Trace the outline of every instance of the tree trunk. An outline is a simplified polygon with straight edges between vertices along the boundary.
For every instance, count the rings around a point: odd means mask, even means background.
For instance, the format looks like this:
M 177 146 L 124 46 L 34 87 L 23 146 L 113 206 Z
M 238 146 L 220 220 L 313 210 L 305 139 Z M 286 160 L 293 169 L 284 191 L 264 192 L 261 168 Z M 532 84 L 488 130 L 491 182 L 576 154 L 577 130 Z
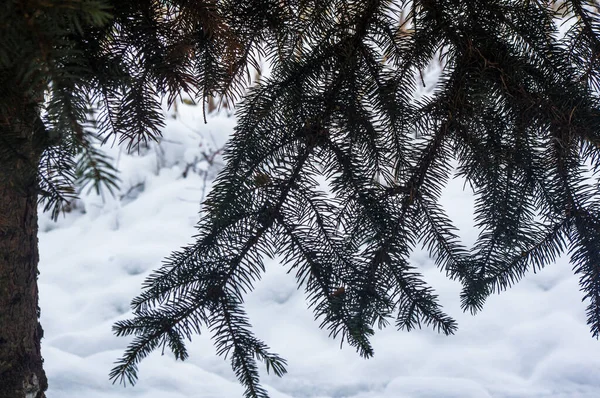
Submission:
M 32 122 L 30 126 L 21 125 L 17 132 L 0 129 L 4 136 L 0 143 L 4 146 L 0 160 L 0 398 L 44 398 L 47 387 L 47 380 L 42 364 L 40 341 L 44 333 L 38 321 L 39 315 L 37 277 L 38 273 L 37 206 L 37 169 L 41 152 L 34 143 L 34 131 Z

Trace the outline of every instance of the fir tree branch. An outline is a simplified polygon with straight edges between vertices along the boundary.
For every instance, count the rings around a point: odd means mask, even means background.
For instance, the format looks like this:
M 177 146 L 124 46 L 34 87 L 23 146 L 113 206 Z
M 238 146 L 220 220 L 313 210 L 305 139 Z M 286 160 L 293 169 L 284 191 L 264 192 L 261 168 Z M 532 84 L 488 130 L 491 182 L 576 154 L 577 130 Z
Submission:
M 415 197 L 418 207 L 418 211 L 423 214 L 423 226 L 419 228 L 421 231 L 423 244 L 434 258 L 437 265 L 449 276 L 464 281 L 468 280 L 472 272 L 472 265 L 470 258 L 469 251 L 460 243 L 458 235 L 454 233 L 457 229 L 446 216 L 441 208 L 436 201 L 419 192 Z
M 286 373 L 285 366 L 286 362 L 275 354 L 267 353 L 268 347 L 254 337 L 249 331 L 250 324 L 239 307 L 239 302 L 230 300 L 231 294 L 223 294 L 221 298 L 221 304 L 219 314 L 211 324 L 210 329 L 213 333 L 218 354 L 226 357 L 231 353 L 231 359 L 232 367 L 241 384 L 246 387 L 244 396 L 248 398 L 268 398 L 267 392 L 259 383 L 259 376 L 255 356 L 265 362 L 268 370 L 272 367 L 277 376 L 281 376 Z
M 600 208 L 597 191 L 585 185 L 586 161 L 596 168 L 600 154 L 600 101 L 592 89 L 595 77 L 595 20 L 580 3 L 589 23 L 578 21 L 563 41 L 556 38 L 556 14 L 547 4 L 506 2 L 421 0 L 401 5 L 411 8 L 406 20 L 400 20 L 398 4 L 386 1 L 307 1 L 297 4 L 268 0 L 239 5 L 234 2 L 219 3 L 205 13 L 205 3 L 170 2 L 166 10 L 192 9 L 207 17 L 188 26 L 186 16 L 160 27 L 152 16 L 137 15 L 134 26 L 122 26 L 126 38 L 115 42 L 114 49 L 144 56 L 139 63 L 154 83 L 141 87 L 138 74 L 128 77 L 141 96 L 196 84 L 202 96 L 242 88 L 243 71 L 258 66 L 255 54 L 269 58 L 273 68 L 271 76 L 252 88 L 238 110 L 239 125 L 224 155 L 228 163 L 207 200 L 195 243 L 172 255 L 164 266 L 147 280 L 144 292 L 133 302 L 134 321 L 148 315 L 165 323 L 189 312 L 193 316 L 166 330 L 162 346 L 168 344 L 178 357 L 184 353 L 183 338 L 205 326 L 207 315 L 220 353 L 232 355 L 232 365 L 248 396 L 267 396 L 259 384 L 256 358 L 284 373 L 281 361 L 251 334 L 242 299 L 264 270 L 262 257 L 283 254 L 305 292 L 322 327 L 356 347 L 363 356 L 373 355 L 369 340 L 375 325 L 384 326 L 397 308 L 396 326 L 410 330 L 425 324 L 449 335 L 457 328 L 455 322 L 441 311 L 435 294 L 408 260 L 417 243 L 423 243 L 445 274 L 464 283 L 463 307 L 479 309 L 489 294 L 511 287 L 531 269 L 535 272 L 564 252 L 567 244 L 588 305 L 588 319 L 594 335 L 600 334 L 600 295 L 597 248 L 600 241 L 600 224 L 594 212 Z M 476 192 L 476 222 L 482 231 L 471 253 L 460 244 L 455 227 L 438 202 L 449 177 L 453 161 L 458 161 L 458 172 Z M 442 73 L 432 89 L 414 101 L 417 77 L 440 52 L 443 59 Z M 130 332 L 151 333 L 151 322 L 131 325 Z M 332 192 L 326 195 L 317 191 L 319 178 L 324 176 Z M 153 105 L 145 99 L 132 120 L 151 110 Z M 124 91 L 121 103 L 130 108 L 132 95 Z M 158 53 L 154 59 L 150 49 L 158 39 Z M 175 55 L 178 43 L 191 44 Z M 137 44 L 133 32 L 144 36 Z M 117 5 L 121 18 L 125 6 Z M 191 67 L 198 73 L 190 80 Z M 164 67 L 166 75 L 155 78 Z
M 567 242 L 572 226 L 572 220 L 569 218 L 564 218 L 553 225 L 548 227 L 545 231 L 541 231 L 534 236 L 535 243 L 528 249 L 514 256 L 512 260 L 502 265 L 503 266 L 486 275 L 486 282 L 490 287 L 490 291 L 499 293 L 509 288 L 516 283 L 532 268 L 534 273 L 540 270 L 548 264 L 554 262 L 567 248 Z

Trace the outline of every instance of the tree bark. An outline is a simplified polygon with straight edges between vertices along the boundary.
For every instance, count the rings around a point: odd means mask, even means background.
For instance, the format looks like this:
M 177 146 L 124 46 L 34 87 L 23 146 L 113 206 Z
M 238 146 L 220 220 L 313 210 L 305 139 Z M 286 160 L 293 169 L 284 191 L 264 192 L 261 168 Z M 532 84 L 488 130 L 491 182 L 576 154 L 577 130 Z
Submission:
M 43 366 L 40 344 L 43 333 L 39 320 L 37 276 L 38 275 L 37 172 L 41 149 L 36 147 L 34 133 L 33 123 L 11 123 L 4 124 L 0 131 L 0 145 L 4 146 L 0 160 L 0 398 L 44 398 L 47 387 L 47 381 Z

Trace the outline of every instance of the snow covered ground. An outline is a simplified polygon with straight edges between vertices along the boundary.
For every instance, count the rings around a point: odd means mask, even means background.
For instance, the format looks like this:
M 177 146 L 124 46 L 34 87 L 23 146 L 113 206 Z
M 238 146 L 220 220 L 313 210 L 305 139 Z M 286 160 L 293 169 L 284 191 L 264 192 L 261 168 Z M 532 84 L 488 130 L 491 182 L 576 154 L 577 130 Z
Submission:
M 219 164 L 211 166 L 203 157 L 222 145 L 234 127 L 234 119 L 223 116 L 209 117 L 208 124 L 203 124 L 201 111 L 197 107 L 181 105 L 176 120 L 169 116 L 162 143 L 134 156 L 120 152 L 119 148 L 105 148 L 121 170 L 121 198 L 102 197 L 84 193 L 74 209 L 54 224 L 45 213 L 40 215 L 40 298 L 45 335 L 42 346 L 50 386 L 48 398 L 174 398 L 195 397 L 202 398 L 241 397 L 242 392 L 227 361 L 216 356 L 209 334 L 196 337 L 190 345 L 190 360 L 177 363 L 169 353 L 156 353 L 141 363 L 139 383 L 133 388 L 110 384 L 108 373 L 129 341 L 112 335 L 111 324 L 130 315 L 128 302 L 139 293 L 142 281 L 169 253 L 191 241 L 200 205 Z M 446 311 L 458 320 L 459 332 L 450 338 L 428 330 L 398 332 L 392 327 L 377 333 L 373 340 L 376 356 L 364 361 L 350 348 L 330 339 L 312 318 L 302 291 L 296 290 L 294 277 L 275 261 L 269 262 L 267 272 L 246 303 L 256 334 L 288 361 L 288 374 L 281 379 L 263 374 L 263 382 L 274 398 L 304 397 L 321 398 L 387 398 L 600 397 L 600 343 L 590 337 L 577 280 L 566 258 L 527 278 L 507 292 L 490 298 L 483 311 L 475 317 L 460 311 L 457 284 L 446 279 L 424 252 L 413 256 L 428 282 L 435 288 Z M 468 243 L 476 237 L 471 212 L 472 199 L 458 181 L 451 184 L 444 197 L 445 205 Z

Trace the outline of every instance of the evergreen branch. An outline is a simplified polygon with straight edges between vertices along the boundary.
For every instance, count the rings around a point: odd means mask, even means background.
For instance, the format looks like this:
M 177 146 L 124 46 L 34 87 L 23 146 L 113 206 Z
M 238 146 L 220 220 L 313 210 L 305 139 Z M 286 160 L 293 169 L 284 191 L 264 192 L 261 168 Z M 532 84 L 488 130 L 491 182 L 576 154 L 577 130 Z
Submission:
M 147 337 L 138 336 L 131 342 L 125 351 L 122 358 L 115 362 L 115 368 L 113 368 L 109 374 L 109 379 L 113 380 L 113 384 L 118 381 L 121 384 L 126 385 L 128 382 L 131 386 L 135 384 L 138 378 L 138 363 L 161 345 L 161 341 L 155 338 L 160 334 L 158 334 Z M 116 330 L 113 329 L 117 336 L 123 335 L 118 330 L 123 327 L 126 325 L 120 324 L 117 325 L 113 326 L 113 328 L 120 328 Z
M 337 168 L 339 168 L 340 180 L 336 185 L 340 185 L 353 188 L 354 194 L 359 206 L 359 212 L 369 224 L 368 229 L 373 228 L 376 232 L 376 239 L 385 235 L 389 227 L 384 226 L 394 220 L 390 211 L 379 201 L 374 188 L 363 179 L 356 177 L 355 169 L 360 169 L 351 158 L 351 155 L 347 155 L 338 145 L 331 141 L 326 144 L 328 149 L 332 151 L 337 161 Z M 385 315 L 392 311 L 392 304 L 389 299 L 388 286 L 384 281 L 383 271 L 379 268 L 380 263 L 375 261 L 376 255 L 372 261 L 364 264 L 365 270 L 358 270 L 351 281 L 353 285 L 348 291 L 357 297 L 356 319 L 361 320 L 368 326 L 374 322 L 374 308 L 378 306 Z M 373 300 L 378 302 L 376 306 Z
M 74 186 L 75 175 L 73 171 L 75 166 L 70 148 L 60 145 L 49 147 L 43 152 L 39 163 L 38 174 L 39 195 L 38 202 L 44 206 L 42 211 L 49 211 L 53 220 L 57 219 L 60 213 L 65 207 L 69 203 L 76 198 Z
M 575 23 L 567 35 L 568 40 L 570 32 L 578 32 L 577 36 L 567 44 L 574 55 L 572 58 L 574 64 L 581 67 L 583 71 L 579 81 L 589 81 L 592 87 L 597 91 L 600 87 L 600 76 L 598 73 L 598 65 L 600 61 L 600 29 L 598 29 L 600 22 L 597 16 L 590 14 L 582 2 L 578 1 L 565 1 L 561 6 L 562 9 L 573 14 L 573 19 L 575 19 Z M 587 4 L 587 6 L 597 7 L 597 5 Z
M 437 295 L 433 295 L 431 287 L 423 287 L 424 282 L 419 279 L 419 274 L 411 271 L 411 267 L 406 263 L 401 267 L 391 267 L 391 272 L 396 282 L 400 289 L 399 312 L 396 324 L 400 330 L 405 329 L 409 331 L 416 327 L 421 327 L 422 320 L 426 326 L 431 326 L 435 330 L 442 332 L 446 335 L 454 334 L 457 329 L 456 321 L 441 311 L 440 307 L 437 303 Z
M 232 215 L 228 209 L 233 203 L 239 203 L 242 208 L 248 203 L 249 197 L 252 193 L 258 194 L 263 188 L 253 184 L 253 177 L 261 164 L 269 161 L 281 155 L 283 148 L 293 143 L 298 138 L 293 134 L 285 135 L 278 138 L 277 142 L 270 141 L 269 145 L 260 145 L 265 139 L 257 134 L 238 134 L 239 139 L 245 139 L 252 147 L 245 146 L 246 150 L 253 153 L 256 149 L 261 151 L 255 162 L 241 161 L 244 152 L 226 152 L 225 157 L 229 163 L 227 167 L 217 178 L 217 183 L 227 181 L 226 189 L 222 190 L 218 188 L 209 196 L 205 203 L 210 213 L 200 223 L 200 238 L 197 243 L 185 249 L 185 253 L 172 255 L 167 265 L 145 282 L 145 291 L 131 303 L 135 308 L 141 308 L 151 302 L 161 301 L 161 297 L 167 297 L 171 291 L 179 286 L 184 286 L 198 267 L 191 267 L 187 265 L 189 258 L 198 258 L 207 254 L 204 249 L 214 244 L 219 238 L 239 228 L 247 218 L 254 219 L 260 218 L 260 208 L 253 212 L 244 210 Z M 254 132 L 258 126 L 253 123 L 249 126 Z M 248 101 L 250 107 L 257 101 Z M 220 216 L 227 213 L 226 218 Z M 274 106 L 272 101 L 268 106 Z
M 227 240 L 231 230 L 236 232 L 246 219 L 253 226 L 249 229 L 248 240 L 235 258 L 226 260 L 235 264 L 243 259 L 263 235 L 272 225 L 274 221 L 273 217 L 280 209 L 300 172 L 302 166 L 309 156 L 307 152 L 300 160 L 300 164 L 292 176 L 292 180 L 287 183 L 275 205 L 265 201 L 255 212 L 242 211 L 236 216 L 228 215 L 228 219 L 223 222 L 217 218 L 207 218 L 203 227 L 207 232 L 196 244 L 188 248 L 181 254 L 177 253 L 173 254 L 169 263 L 155 275 L 148 278 L 145 284 L 146 291 L 137 299 L 133 301 L 134 308 L 142 308 L 152 302 L 159 302 L 194 280 L 193 275 L 204 267 L 202 262 L 196 265 L 189 260 L 217 254 L 205 251 L 214 249 L 214 244 L 221 238 Z M 239 189 L 241 185 L 234 182 L 227 194 L 220 203 L 231 204 L 233 199 L 229 194 L 236 196 L 244 192 Z M 258 187 L 253 190 L 259 192 L 262 188 Z M 231 266 L 231 273 L 235 270 L 235 266 Z M 213 217 L 217 217 L 220 213 L 216 212 Z M 217 191 L 211 197 L 216 196 Z M 233 276 L 230 272 L 229 277 Z
M 573 213 L 574 217 L 574 227 L 572 231 L 570 248 L 571 260 L 575 274 L 580 274 L 580 283 L 581 289 L 585 294 L 582 300 L 590 300 L 586 309 L 587 321 L 593 337 L 600 338 L 600 254 L 597 243 L 600 239 L 600 220 L 597 215 L 593 215 L 582 209 L 574 209 Z
M 598 28 L 598 19 L 594 20 L 589 14 L 587 10 L 584 9 L 583 2 L 578 0 L 566 0 L 565 3 L 569 4 L 578 19 L 584 26 L 584 31 L 588 37 L 594 45 L 593 50 L 600 48 L 600 40 Z M 596 27 L 593 27 L 595 23 Z
M 315 199 L 311 197 L 303 191 L 298 191 L 307 202 L 314 215 L 320 239 L 318 240 L 323 244 L 327 244 L 322 253 L 328 253 L 333 256 L 337 275 L 341 282 L 341 287 L 349 284 L 346 273 L 360 272 L 360 268 L 353 259 L 351 253 L 355 252 L 357 248 L 353 247 L 342 233 L 338 230 L 339 226 L 332 217 L 339 218 L 339 214 L 335 213 L 335 204 L 325 207 L 327 202 L 319 203 L 315 203 Z
M 560 125 L 553 128 L 550 133 L 553 138 L 553 144 L 549 150 L 555 160 L 555 182 L 560 195 L 565 215 L 573 220 L 573 227 L 571 231 L 569 251 L 571 255 L 571 261 L 575 273 L 580 275 L 580 282 L 581 290 L 585 292 L 584 300 L 588 299 L 590 302 L 586 310 L 590 327 L 593 337 L 600 338 L 600 253 L 597 248 L 600 240 L 600 219 L 595 213 L 591 213 L 586 206 L 597 196 L 596 190 L 581 183 L 583 179 L 577 143 L 571 131 L 563 129 Z
M 221 298 L 221 302 L 219 314 L 211 324 L 210 328 L 213 333 L 218 354 L 227 357 L 231 352 L 231 361 L 232 367 L 241 384 L 247 387 L 243 395 L 248 398 L 268 398 L 266 390 L 260 386 L 258 369 L 254 357 L 264 361 L 268 371 L 271 367 L 277 376 L 281 376 L 286 373 L 286 361 L 275 354 L 269 353 L 266 345 L 255 338 L 248 330 L 250 326 L 244 314 L 239 307 L 239 303 L 227 298 L 232 296 L 224 293 Z
M 255 278 L 254 266 L 250 266 L 249 272 L 242 272 L 238 269 L 250 254 L 265 233 L 270 229 L 286 200 L 310 154 L 310 148 L 305 147 L 288 179 L 280 189 L 278 199 L 275 203 L 265 202 L 254 217 L 253 226 L 244 242 L 231 242 L 230 249 L 232 255 L 223 257 L 217 254 L 216 261 L 224 261 L 226 265 L 215 263 L 218 268 L 215 274 L 216 279 L 207 284 L 206 273 L 195 274 L 205 262 L 194 264 L 187 251 L 180 256 L 183 262 L 168 270 L 168 274 L 171 278 L 189 275 L 190 279 L 178 280 L 178 286 L 159 287 L 161 298 L 159 302 L 165 303 L 156 312 L 145 308 L 150 304 L 144 300 L 135 303 L 139 309 L 133 321 L 117 323 L 115 329 L 117 333 L 142 333 L 148 336 L 144 339 L 135 340 L 126 353 L 124 358 L 111 374 L 112 378 L 135 380 L 136 364 L 159 344 L 152 340 L 167 341 L 176 354 L 185 352 L 179 337 L 181 332 L 174 329 L 177 323 L 191 324 L 194 332 L 199 332 L 201 323 L 206 322 L 204 317 L 188 319 L 208 305 L 217 298 L 221 301 L 221 312 L 213 310 L 212 320 L 225 317 L 229 335 L 233 342 L 232 346 L 221 330 L 210 327 L 215 332 L 220 354 L 226 353 L 233 347 L 232 366 L 241 382 L 247 387 L 246 397 L 264 397 L 266 393 L 258 383 L 258 372 L 251 356 L 253 351 L 244 351 L 240 345 L 244 343 L 255 349 L 257 355 L 265 361 L 277 373 L 284 374 L 283 362 L 258 346 L 256 340 L 247 338 L 240 340 L 239 333 L 247 333 L 240 329 L 232 330 L 234 326 L 242 328 L 246 321 L 241 318 L 233 322 L 232 308 L 227 307 L 223 297 L 227 294 L 228 300 L 240 300 L 240 293 L 251 287 L 251 279 Z M 152 329 L 152 325 L 144 325 L 145 314 L 152 314 L 158 321 L 159 329 Z M 152 290 L 160 280 L 155 277 L 146 282 Z M 191 260 L 192 272 L 185 267 L 186 263 Z M 188 300 L 190 294 L 194 296 L 194 300 Z M 152 295 L 147 295 L 143 298 L 148 299 Z M 185 355 L 178 358 L 185 359 Z
M 50 211 L 52 220 L 56 220 L 65 206 L 76 197 L 74 186 L 72 150 L 68 146 L 61 143 L 54 145 L 49 144 L 50 135 L 39 118 L 35 117 L 36 121 L 41 124 L 35 127 L 33 136 L 35 151 L 42 151 L 38 154 L 40 160 L 33 159 L 22 153 L 19 146 L 22 142 L 22 138 L 17 136 L 9 127 L 1 125 L 0 136 L 0 156 L 4 159 L 18 159 L 25 164 L 26 169 L 37 174 L 37 183 L 38 203 L 43 205 L 43 211 Z M 30 127 L 21 125 L 21 129 Z
M 537 224 L 533 221 L 534 215 L 530 198 L 531 193 L 517 195 L 518 189 L 531 189 L 527 182 L 522 180 L 518 181 L 519 177 L 512 177 L 516 174 L 512 164 L 508 164 L 503 172 L 495 177 L 495 180 L 488 180 L 482 189 L 483 194 L 476 206 L 476 222 L 483 228 L 473 249 L 473 255 L 477 268 L 466 283 L 464 291 L 461 295 L 463 308 L 474 312 L 482 308 L 484 300 L 491 292 L 484 281 L 491 275 L 501 272 L 497 269 L 503 269 L 504 265 L 511 262 L 511 257 L 515 252 L 519 255 L 533 244 Z M 473 293 L 478 289 L 482 289 L 480 294 Z
M 161 302 L 168 297 L 175 291 L 195 279 L 193 275 L 201 270 L 205 265 L 199 264 L 195 266 L 189 263 L 189 259 L 194 259 L 209 255 L 205 248 L 211 248 L 220 236 L 226 236 L 234 231 L 238 231 L 246 219 L 256 219 L 265 218 L 260 214 L 269 209 L 265 207 L 250 212 L 246 210 L 233 214 L 228 213 L 227 218 L 223 219 L 218 218 L 219 214 L 223 214 L 231 204 L 239 202 L 243 207 L 247 202 L 246 193 L 254 192 L 258 193 L 263 187 L 253 185 L 248 192 L 241 187 L 247 186 L 260 162 L 247 166 L 248 170 L 240 177 L 234 177 L 237 169 L 242 165 L 238 162 L 230 162 L 229 171 L 225 170 L 217 180 L 222 181 L 230 180 L 225 194 L 220 194 L 218 189 L 213 192 L 206 201 L 213 213 L 201 220 L 201 239 L 195 244 L 185 249 L 184 253 L 176 253 L 172 254 L 166 265 L 154 275 L 148 278 L 144 285 L 145 291 L 137 298 L 133 300 L 132 305 L 134 309 L 145 308 L 148 304 Z M 273 157 L 285 146 L 290 144 L 292 140 L 277 144 L 269 149 L 268 156 L 265 160 Z
M 111 163 L 112 159 L 93 146 L 93 145 L 87 138 L 92 134 L 86 133 L 78 146 L 80 151 L 79 157 L 75 165 L 75 183 L 82 189 L 91 184 L 90 190 L 94 189 L 98 195 L 102 194 L 105 187 L 110 194 L 114 196 L 120 181 L 117 170 Z
M 424 225 L 420 228 L 424 246 L 434 258 L 437 266 L 446 271 L 447 276 L 464 281 L 468 280 L 472 272 L 472 265 L 468 250 L 459 241 L 459 237 L 454 233 L 457 229 L 445 215 L 442 208 L 435 201 L 421 193 L 414 196 L 418 206 L 418 210 L 423 216 L 423 221 Z
M 327 327 L 330 331 L 330 336 L 336 338 L 338 334 L 342 333 L 342 342 L 345 337 L 351 345 L 356 347 L 361 356 L 368 357 L 373 356 L 373 350 L 367 338 L 373 333 L 370 329 L 363 330 L 360 325 L 351 322 L 345 297 L 346 288 L 343 283 L 343 279 L 338 277 L 330 264 L 334 262 L 325 258 L 320 260 L 323 252 L 311 249 L 317 241 L 311 238 L 310 234 L 292 229 L 283 218 L 280 223 L 291 243 L 290 251 L 286 257 L 297 257 L 296 252 L 300 253 L 302 261 L 296 260 L 291 269 L 298 268 L 296 275 L 300 285 L 304 284 L 306 279 L 306 290 L 313 292 L 309 298 L 311 305 L 315 307 L 316 317 L 324 316 L 320 326 L 322 328 Z M 336 279 L 340 280 L 341 284 L 335 284 Z M 316 284 L 317 290 L 312 286 Z
M 384 66 L 376 61 L 376 54 L 364 43 L 360 48 L 364 62 L 368 70 L 365 76 L 370 78 L 366 86 L 372 86 L 373 94 L 369 96 L 369 103 L 377 113 L 383 113 L 386 117 L 378 118 L 383 130 L 388 130 L 388 134 L 378 134 L 378 140 L 384 140 L 384 146 L 394 150 L 392 157 L 397 163 L 394 167 L 396 179 L 401 170 L 407 170 L 410 166 L 406 160 L 406 149 L 411 146 L 406 133 L 411 124 L 410 116 L 414 111 L 411 104 L 411 95 L 414 89 L 414 80 L 410 72 L 412 57 L 405 59 L 406 64 L 401 71 L 384 72 Z M 398 90 L 401 85 L 405 90 Z
M 118 109 L 119 103 L 116 101 L 110 101 L 111 97 L 118 96 L 114 91 L 111 96 L 108 90 L 104 84 L 100 88 L 102 95 L 100 101 L 104 104 L 100 109 L 98 121 L 98 137 L 102 137 L 102 144 L 106 144 L 111 137 L 116 138 L 117 134 L 120 130 L 117 119 Z
M 533 239 L 535 242 L 530 248 L 514 256 L 512 260 L 504 264 L 486 275 L 485 282 L 490 288 L 490 293 L 495 292 L 499 293 L 515 284 L 532 268 L 534 273 L 542 269 L 545 265 L 553 262 L 566 250 L 567 246 L 566 241 L 569 237 L 573 222 L 570 218 L 565 218 L 542 231 L 536 233 Z
M 372 225 L 377 231 L 377 235 L 384 239 L 376 247 L 364 253 L 370 254 L 371 260 L 366 271 L 367 281 L 357 294 L 362 297 L 359 301 L 358 310 L 361 318 L 369 318 L 364 312 L 368 303 L 375 297 L 387 297 L 383 292 L 374 293 L 383 288 L 381 279 L 377 277 L 379 267 L 385 264 L 385 273 L 389 273 L 394 279 L 401 292 L 400 311 L 398 326 L 411 329 L 413 324 L 419 324 L 420 317 L 424 318 L 427 324 L 431 324 L 445 333 L 451 333 L 455 328 L 454 322 L 439 310 L 435 301 L 435 296 L 429 294 L 429 289 L 409 291 L 406 277 L 413 283 L 423 284 L 412 275 L 405 275 L 400 269 L 408 267 L 403 259 L 392 261 L 391 253 L 395 252 L 398 242 L 405 244 L 411 241 L 410 236 L 404 232 L 404 226 L 407 221 L 407 213 L 413 205 L 414 197 L 424 182 L 434 157 L 432 155 L 438 151 L 448 130 L 445 124 L 421 153 L 421 156 L 406 184 L 408 188 L 401 201 L 399 216 L 386 210 L 380 205 L 373 205 L 378 202 L 369 197 L 369 190 L 357 189 L 358 196 L 365 206 L 376 207 L 366 213 L 372 216 L 373 209 L 380 215 L 376 218 L 371 218 Z M 344 153 L 341 148 L 332 143 L 328 143 L 329 148 L 333 151 L 342 169 L 341 172 L 349 183 L 359 188 L 351 166 L 353 162 Z M 383 219 L 395 220 L 390 227 L 378 217 L 384 214 L 388 214 Z M 408 308 L 414 309 L 405 313 Z M 376 289 L 375 280 L 379 286 Z M 380 305 L 386 302 L 385 298 Z M 413 312 L 418 308 L 419 312 Z
M 394 261 L 389 262 L 390 271 L 399 288 L 400 300 L 399 304 L 400 310 L 397 321 L 397 327 L 409 330 L 416 326 L 420 327 L 422 318 L 427 326 L 431 325 L 435 329 L 446 334 L 453 334 L 456 329 L 456 322 L 451 318 L 441 311 L 437 302 L 437 296 L 432 294 L 430 287 L 423 287 L 424 283 L 419 278 L 419 274 L 412 272 L 410 267 L 404 259 L 400 259 L 397 266 L 393 266 Z M 409 218 L 409 210 L 414 206 L 415 198 L 420 195 L 429 174 L 434 164 L 434 160 L 443 159 L 443 143 L 448 133 L 451 122 L 446 120 L 421 152 L 419 159 L 406 183 L 407 190 L 401 200 L 400 215 L 399 219 L 393 226 L 393 232 L 381 247 L 382 253 L 388 253 L 387 256 L 393 255 L 396 251 L 392 248 L 399 241 L 409 242 L 411 239 L 409 234 L 404 230 Z
M 179 94 L 173 91 L 189 88 L 204 97 L 220 92 L 238 94 L 244 82 L 243 73 L 258 67 L 258 57 L 267 57 L 273 73 L 251 89 L 238 110 L 238 127 L 224 155 L 228 164 L 206 202 L 195 243 L 171 255 L 166 264 L 146 281 L 144 292 L 133 302 L 134 320 L 123 330 L 153 339 L 136 341 L 125 368 L 133 369 L 143 355 L 162 344 L 182 358 L 186 355 L 183 339 L 208 324 L 220 354 L 231 354 L 232 366 L 248 397 L 267 396 L 259 382 L 256 358 L 280 375 L 285 371 L 282 360 L 252 335 L 241 302 L 264 270 L 263 257 L 282 253 L 305 291 L 322 328 L 355 346 L 363 356 L 373 355 L 369 339 L 376 323 L 382 328 L 397 308 L 397 328 L 411 330 L 424 324 L 448 335 L 456 330 L 456 323 L 441 310 L 435 294 L 408 260 L 417 243 L 422 243 L 449 277 L 463 282 L 462 306 L 479 310 L 489 294 L 509 288 L 532 269 L 536 272 L 565 251 L 566 240 L 588 305 L 588 319 L 594 335 L 600 334 L 599 223 L 595 213 L 600 207 L 597 190 L 585 186 L 586 161 L 597 172 L 600 155 L 600 101 L 593 88 L 597 81 L 597 18 L 587 9 L 589 2 L 566 0 L 564 8 L 580 17 L 564 40 L 556 38 L 558 14 L 545 4 L 483 1 L 453 2 L 421 0 L 411 2 L 311 0 L 294 3 L 271 0 L 244 3 L 176 1 L 144 4 L 134 13 L 127 4 L 115 3 L 114 21 L 85 33 L 72 54 L 58 52 L 69 74 L 97 59 L 97 79 L 87 72 L 76 79 L 56 79 L 52 118 L 70 134 L 80 133 L 70 124 L 85 111 L 81 95 L 66 95 L 72 87 L 112 97 L 101 114 L 100 134 L 152 138 L 158 109 L 149 97 L 168 94 L 168 103 Z M 476 192 L 476 223 L 482 230 L 472 251 L 467 252 L 439 201 L 454 159 L 458 161 L 458 172 Z M 443 70 L 433 89 L 415 101 L 416 80 L 440 52 Z M 332 190 L 327 196 L 317 191 L 316 177 L 325 177 Z M 411 9 L 405 19 L 400 18 L 400 7 Z M 104 44 L 94 47 L 95 37 Z
M 204 297 L 197 297 L 198 301 L 178 310 L 171 310 L 164 314 L 155 310 L 150 310 L 138 313 L 134 319 L 116 322 L 113 326 L 113 332 L 118 336 L 136 335 L 135 339 L 131 342 L 121 358 L 115 362 L 116 366 L 110 371 L 109 378 L 115 383 L 135 385 L 138 377 L 138 364 L 153 351 L 157 348 L 168 344 L 177 359 L 185 360 L 188 355 L 182 340 L 182 331 L 177 329 L 181 323 L 192 324 L 198 334 L 200 323 L 208 324 L 208 317 L 202 313 L 202 307 L 207 304 L 208 298 Z M 188 340 L 190 337 L 187 331 Z
M 291 209 L 283 212 L 279 222 L 292 244 L 286 254 L 287 261 L 296 258 L 291 269 L 298 268 L 296 277 L 301 286 L 306 282 L 306 289 L 310 294 L 311 306 L 315 306 L 315 310 L 317 318 L 324 315 L 320 328 L 329 325 L 330 335 L 335 338 L 338 334 L 342 333 L 342 343 L 346 338 L 351 345 L 355 346 L 362 356 L 370 356 L 374 353 L 368 339 L 372 333 L 372 329 L 366 325 L 368 321 L 351 318 L 346 297 L 346 287 L 350 286 L 349 278 L 345 274 L 358 272 L 358 266 L 352 259 L 349 252 L 341 247 L 343 241 L 335 236 L 334 221 L 327 221 L 325 211 L 313 202 L 314 199 L 303 192 L 297 192 L 312 212 L 315 222 L 310 222 L 304 214 L 301 219 L 294 220 L 297 209 Z M 307 229 L 301 226 L 307 224 Z M 312 287 L 316 282 L 317 288 Z
M 134 77 L 128 92 L 123 96 L 116 118 L 116 123 L 119 127 L 118 132 L 120 133 L 119 144 L 127 143 L 127 150 L 130 151 L 139 148 L 140 143 L 145 143 L 149 140 L 157 140 L 161 135 L 161 129 L 164 125 L 160 110 L 160 105 L 157 99 L 158 95 L 155 88 L 148 84 L 148 77 L 143 73 Z

